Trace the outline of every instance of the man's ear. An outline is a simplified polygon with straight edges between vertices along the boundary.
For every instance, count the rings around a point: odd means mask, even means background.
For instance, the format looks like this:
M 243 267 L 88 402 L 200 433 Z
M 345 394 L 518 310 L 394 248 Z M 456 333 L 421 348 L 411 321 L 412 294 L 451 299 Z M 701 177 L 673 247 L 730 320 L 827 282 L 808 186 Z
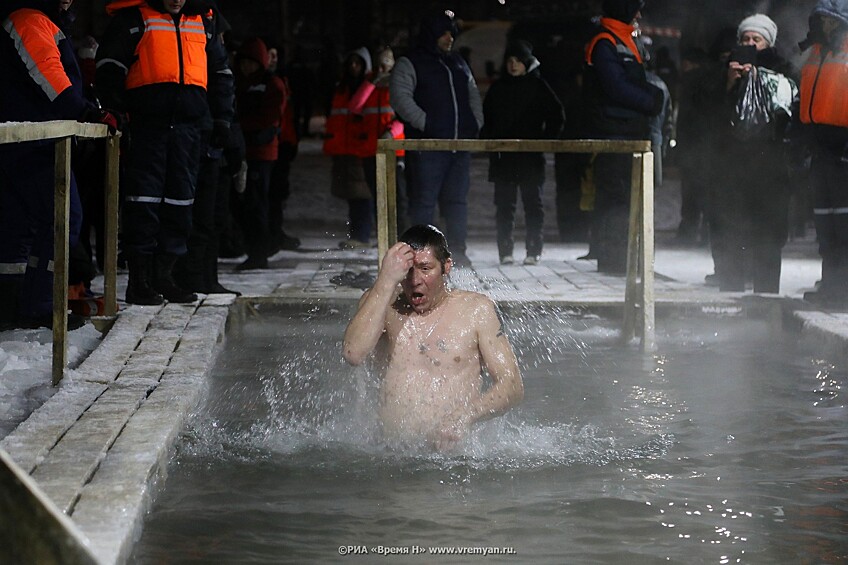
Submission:
M 448 258 L 445 262 L 443 275 L 447 276 L 450 272 L 453 264 L 452 258 Z

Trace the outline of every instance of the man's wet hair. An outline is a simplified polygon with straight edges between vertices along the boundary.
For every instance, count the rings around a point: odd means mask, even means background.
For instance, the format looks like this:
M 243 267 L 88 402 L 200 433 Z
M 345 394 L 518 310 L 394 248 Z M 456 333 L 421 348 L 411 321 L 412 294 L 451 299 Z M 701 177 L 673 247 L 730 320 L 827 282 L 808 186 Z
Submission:
M 409 245 L 416 251 L 429 247 L 433 250 L 434 255 L 441 265 L 443 269 L 446 262 L 451 256 L 445 236 L 440 230 L 431 225 L 420 224 L 411 227 L 404 232 L 399 238 L 399 240 Z

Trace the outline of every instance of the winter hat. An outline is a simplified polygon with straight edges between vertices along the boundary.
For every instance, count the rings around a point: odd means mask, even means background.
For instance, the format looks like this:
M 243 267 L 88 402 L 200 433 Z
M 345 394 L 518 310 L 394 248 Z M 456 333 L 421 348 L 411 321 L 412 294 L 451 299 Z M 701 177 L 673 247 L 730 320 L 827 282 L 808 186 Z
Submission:
M 525 67 L 529 68 L 533 60 L 532 45 L 528 41 L 522 40 L 509 42 L 504 54 L 504 60 L 514 57 L 525 65 Z
M 259 37 L 254 37 L 245 41 L 239 48 L 237 52 L 237 59 L 249 59 L 254 61 L 260 65 L 263 70 L 267 70 L 268 60 L 268 53 L 266 44 Z
M 632 22 L 636 15 L 645 5 L 645 0 L 604 0 L 602 7 L 603 14 L 607 17 L 626 23 Z
M 776 23 L 770 18 L 763 14 L 755 14 L 742 20 L 737 29 L 737 39 L 741 39 L 743 33 L 749 31 L 760 33 L 770 46 L 774 47 L 777 36 L 778 30 Z
M 353 51 L 349 52 L 345 58 L 346 61 L 351 55 L 356 55 L 360 57 L 364 62 L 365 67 L 364 71 L 366 75 L 371 72 L 372 68 L 372 62 L 370 54 L 368 48 L 363 46 Z
M 839 20 L 844 26 L 848 27 L 848 6 L 846 6 L 844 2 L 836 2 L 832 0 L 819 0 L 812 12 L 812 16 L 828 16 Z
M 446 31 L 450 31 L 455 38 L 458 33 L 458 28 L 452 12 L 445 11 L 429 15 L 422 20 L 419 33 L 418 44 L 428 50 L 437 50 L 436 42 Z

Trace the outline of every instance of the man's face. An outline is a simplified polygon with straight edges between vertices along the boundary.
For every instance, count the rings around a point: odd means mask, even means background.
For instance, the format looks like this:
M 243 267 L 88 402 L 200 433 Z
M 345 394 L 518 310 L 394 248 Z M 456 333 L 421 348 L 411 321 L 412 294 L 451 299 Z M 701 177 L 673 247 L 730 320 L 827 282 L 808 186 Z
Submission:
M 186 0 L 164 0 L 164 7 L 167 12 L 173 14 L 179 14 L 183 8 Z
M 447 275 L 450 271 L 452 264 L 450 258 L 445 262 L 444 271 L 430 246 L 414 252 L 413 266 L 408 272 L 401 284 L 404 295 L 411 307 L 418 313 L 424 313 L 436 306 L 447 290 L 447 281 L 443 275 Z
M 437 45 L 438 49 L 444 52 L 448 52 L 451 51 L 454 40 L 452 33 L 448 30 L 443 33 L 437 40 Z
M 61 11 L 65 11 L 69 10 L 73 2 L 73 0 L 60 0 L 59 4 L 59 8 Z

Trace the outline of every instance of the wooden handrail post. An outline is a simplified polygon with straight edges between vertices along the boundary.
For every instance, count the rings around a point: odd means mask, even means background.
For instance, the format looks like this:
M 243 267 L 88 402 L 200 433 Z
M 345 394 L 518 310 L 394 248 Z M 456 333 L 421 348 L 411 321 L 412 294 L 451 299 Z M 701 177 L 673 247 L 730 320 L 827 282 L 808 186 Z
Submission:
M 626 278 L 623 327 L 621 337 L 622 343 L 628 343 L 634 337 L 638 307 L 637 299 L 639 295 L 637 278 L 638 274 L 640 250 L 639 242 L 641 209 L 642 200 L 641 195 L 642 166 L 643 158 L 642 153 L 634 153 L 632 159 L 630 203 L 628 230 L 628 236 L 626 266 Z
M 642 312 L 641 321 L 641 345 L 644 352 L 656 350 L 655 335 L 655 305 L 654 282 L 655 239 L 654 228 L 654 162 L 653 153 L 649 151 L 643 154 L 641 165 L 641 191 L 640 238 L 641 246 L 640 263 Z
M 68 221 L 70 205 L 71 161 L 71 136 L 57 139 L 55 147 L 54 235 L 53 280 L 53 306 L 52 385 L 58 385 L 63 376 L 67 360 L 67 334 L 69 227 Z
M 389 245 L 387 187 L 388 182 L 387 175 L 387 152 L 382 151 L 378 151 L 375 156 L 376 160 L 376 205 L 377 227 L 378 253 L 378 266 L 382 264 L 382 261 L 388 249 Z
M 104 311 L 101 315 L 110 316 L 115 316 L 117 312 L 117 256 L 119 193 L 119 161 L 120 137 L 116 135 L 111 135 L 106 138 L 106 161 L 105 190 L 104 261 Z
M 386 177 L 387 179 L 386 190 L 388 229 L 388 247 L 397 242 L 398 238 L 397 221 L 397 158 L 395 152 L 391 151 L 386 152 Z

